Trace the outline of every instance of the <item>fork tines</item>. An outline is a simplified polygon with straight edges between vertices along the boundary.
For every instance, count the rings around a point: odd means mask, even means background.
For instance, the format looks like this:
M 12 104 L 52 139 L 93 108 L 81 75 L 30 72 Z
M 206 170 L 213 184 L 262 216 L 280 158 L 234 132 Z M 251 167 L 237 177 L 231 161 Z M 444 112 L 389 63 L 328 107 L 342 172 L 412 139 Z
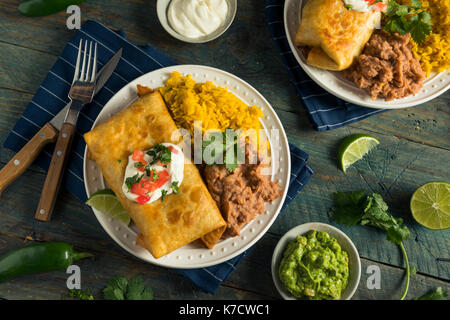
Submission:
M 81 39 L 79 46 L 77 59 L 74 76 L 73 83 L 77 81 L 82 82 L 92 83 L 95 81 L 97 65 L 97 42 L 85 40 L 84 43 L 84 49 L 82 51 L 83 44 L 83 39 Z M 94 53 L 92 57 L 93 44 L 94 42 Z M 83 51 L 83 59 L 81 63 L 81 55 Z M 91 68 L 91 61 L 93 61 L 92 66 L 92 71 Z M 88 51 L 88 41 L 89 43 L 89 54 Z M 81 73 L 80 70 L 80 62 L 81 64 Z

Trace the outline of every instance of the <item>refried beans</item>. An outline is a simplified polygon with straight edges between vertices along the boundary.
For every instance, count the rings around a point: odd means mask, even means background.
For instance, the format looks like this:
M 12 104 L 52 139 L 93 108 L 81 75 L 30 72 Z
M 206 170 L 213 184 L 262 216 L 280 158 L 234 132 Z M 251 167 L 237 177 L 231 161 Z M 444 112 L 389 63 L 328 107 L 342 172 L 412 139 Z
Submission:
M 384 98 L 387 101 L 404 97 L 419 92 L 423 85 L 423 80 L 427 77 L 420 65 L 419 60 L 414 57 L 410 40 L 411 35 L 409 33 L 402 35 L 396 33 L 392 35 L 384 30 L 379 30 L 374 33 L 365 47 L 363 52 L 356 60 L 350 68 L 344 71 L 344 76 L 349 80 L 353 82 L 359 87 L 364 89 L 369 92 L 373 101 L 378 97 Z
M 266 176 L 260 172 L 265 166 L 260 162 L 253 164 L 248 164 L 248 154 L 246 154 L 246 163 L 241 165 L 231 173 L 226 169 L 225 165 L 219 165 L 217 164 L 204 166 L 203 173 L 207 186 L 213 198 L 216 202 L 227 224 L 227 228 L 224 235 L 227 236 L 235 236 L 239 235 L 242 228 L 259 214 L 263 212 L 265 208 L 265 202 L 272 202 L 282 194 L 281 189 L 278 183 L 273 182 Z

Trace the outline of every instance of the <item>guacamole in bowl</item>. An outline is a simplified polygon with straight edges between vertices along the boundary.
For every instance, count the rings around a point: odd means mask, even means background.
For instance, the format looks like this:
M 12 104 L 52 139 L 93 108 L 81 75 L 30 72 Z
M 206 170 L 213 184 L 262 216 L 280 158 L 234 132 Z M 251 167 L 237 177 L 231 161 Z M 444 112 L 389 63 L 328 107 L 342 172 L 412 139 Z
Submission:
M 287 300 L 309 300 L 332 299 L 346 300 L 351 299 L 357 288 L 361 277 L 361 263 L 357 249 L 349 237 L 339 229 L 329 224 L 314 222 L 296 226 L 283 235 L 278 242 L 273 253 L 271 267 L 273 280 L 276 288 L 282 297 Z
M 347 252 L 343 250 L 335 238 L 332 237 L 326 232 L 314 230 L 304 236 L 299 234 L 295 240 L 289 242 L 283 254 L 278 271 L 279 277 L 284 287 L 293 295 L 298 298 L 317 300 L 327 299 L 328 300 L 335 300 L 340 298 L 342 292 L 346 287 L 348 283 L 349 271 L 348 261 L 349 261 Z

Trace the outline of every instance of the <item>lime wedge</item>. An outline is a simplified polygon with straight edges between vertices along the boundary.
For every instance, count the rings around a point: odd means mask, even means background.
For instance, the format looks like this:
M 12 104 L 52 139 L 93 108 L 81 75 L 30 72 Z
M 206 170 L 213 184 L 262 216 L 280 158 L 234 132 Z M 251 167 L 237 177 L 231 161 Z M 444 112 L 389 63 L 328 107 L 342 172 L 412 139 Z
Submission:
M 347 168 L 355 162 L 359 160 L 371 150 L 379 144 L 378 140 L 368 135 L 362 134 L 356 134 L 347 137 L 342 141 L 339 147 L 338 152 L 338 157 L 340 164 L 341 169 L 346 172 Z
M 130 223 L 130 218 L 128 214 L 121 204 L 112 190 L 108 189 L 96 191 L 86 202 L 86 204 L 108 215 L 113 218 L 118 220 L 128 226 Z
M 450 184 L 445 182 L 430 182 L 423 185 L 416 190 L 412 196 L 410 204 L 411 211 L 414 218 L 417 222 L 427 228 L 435 230 L 442 230 L 450 227 Z

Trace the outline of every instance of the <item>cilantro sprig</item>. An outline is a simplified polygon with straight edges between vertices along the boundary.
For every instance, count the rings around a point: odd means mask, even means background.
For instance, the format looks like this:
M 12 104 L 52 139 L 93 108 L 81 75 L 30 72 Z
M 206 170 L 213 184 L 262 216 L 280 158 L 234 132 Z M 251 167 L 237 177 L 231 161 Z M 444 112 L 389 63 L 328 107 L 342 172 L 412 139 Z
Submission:
M 406 282 L 404 290 L 400 300 L 404 300 L 408 292 L 410 276 L 410 268 L 408 258 L 404 247 L 403 242 L 409 240 L 410 232 L 404 224 L 402 218 L 396 218 L 388 212 L 388 206 L 380 194 L 376 193 L 366 196 L 364 190 L 349 192 L 338 192 L 334 193 L 334 206 L 330 212 L 331 217 L 339 223 L 344 224 L 349 226 L 357 224 L 371 226 L 382 230 L 386 232 L 387 240 L 400 246 L 406 265 Z
M 238 137 L 237 136 L 232 129 L 226 129 L 222 134 L 222 140 L 216 138 L 215 134 L 209 137 L 204 139 L 202 143 L 202 152 L 203 154 L 206 148 L 211 148 L 211 153 L 212 159 L 204 159 L 207 165 L 219 164 L 224 163 L 227 170 L 232 173 L 233 171 L 239 167 L 239 159 L 243 159 L 245 157 L 243 148 L 238 141 Z
M 107 287 L 103 291 L 105 301 L 106 300 L 153 300 L 153 291 L 151 287 L 145 285 L 144 281 L 142 277 L 138 275 L 134 277 L 129 280 L 122 276 L 115 276 L 109 279 Z
M 172 153 L 169 147 L 167 147 L 161 144 L 158 144 L 148 151 L 147 152 L 148 155 L 152 157 L 152 159 L 150 163 L 149 164 L 150 166 L 153 165 L 159 161 L 162 163 L 160 164 L 166 165 L 171 162 L 171 155 Z
M 422 10 L 422 5 L 420 0 L 411 0 L 411 6 L 400 4 L 393 0 L 389 0 L 387 4 L 387 9 L 385 13 L 387 17 L 387 21 L 384 27 L 385 30 L 391 33 L 397 32 L 401 34 L 410 33 L 413 40 L 419 44 L 425 40 L 426 36 L 430 34 L 432 29 L 431 24 L 431 15 L 427 12 Z

